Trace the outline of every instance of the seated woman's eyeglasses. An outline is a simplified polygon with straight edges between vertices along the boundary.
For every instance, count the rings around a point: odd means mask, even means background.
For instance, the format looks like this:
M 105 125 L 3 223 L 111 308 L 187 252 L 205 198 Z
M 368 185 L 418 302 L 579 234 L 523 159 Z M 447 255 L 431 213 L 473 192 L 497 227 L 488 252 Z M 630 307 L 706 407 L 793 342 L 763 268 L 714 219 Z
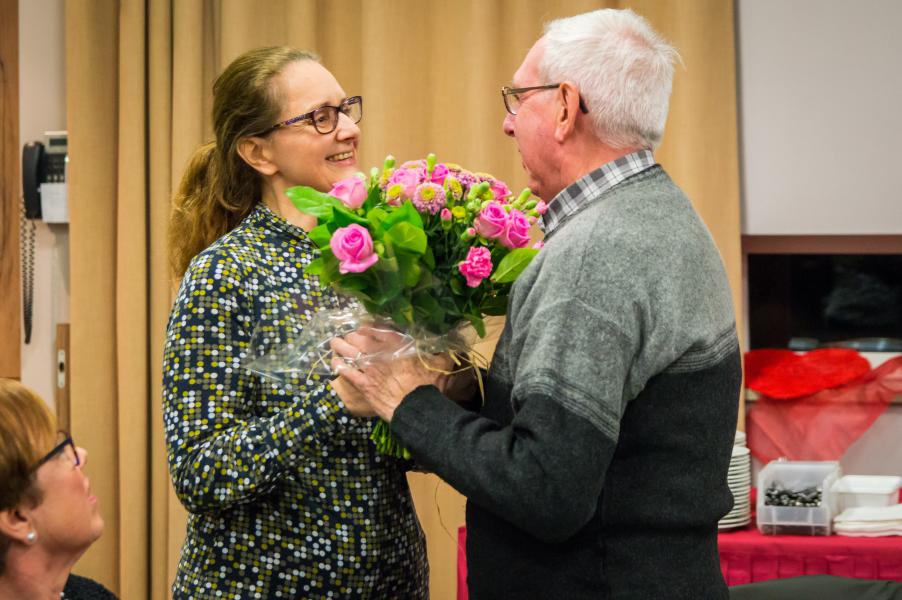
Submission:
M 68 448 L 71 450 L 71 457 L 74 461 L 75 466 L 80 466 L 80 458 L 73 440 L 69 434 L 63 431 L 60 431 L 60 436 L 63 437 L 62 441 L 37 462 L 36 462 L 32 468 L 33 472 L 49 461 L 57 456 Z
M 501 92 L 505 107 L 508 113 L 512 115 L 516 115 L 523 100 L 520 95 L 530 91 L 556 89 L 560 87 L 561 83 L 550 84 L 518 88 L 512 88 L 505 86 L 501 88 Z M 579 108 L 582 113 L 588 114 L 588 109 L 581 96 L 579 98 Z
M 345 99 L 337 106 L 322 106 L 312 111 L 289 119 L 276 124 L 259 135 L 265 135 L 277 129 L 298 124 L 311 123 L 319 134 L 327 134 L 333 132 L 337 127 L 340 113 L 349 117 L 354 124 L 358 123 L 362 117 L 362 96 L 354 96 Z

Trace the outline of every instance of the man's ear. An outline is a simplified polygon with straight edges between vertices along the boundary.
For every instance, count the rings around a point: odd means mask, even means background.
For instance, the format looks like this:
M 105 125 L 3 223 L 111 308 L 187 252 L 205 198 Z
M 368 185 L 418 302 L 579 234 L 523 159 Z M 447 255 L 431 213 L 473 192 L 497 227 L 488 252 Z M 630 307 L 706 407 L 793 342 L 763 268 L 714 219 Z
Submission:
M 0 532 L 7 537 L 14 539 L 22 543 L 27 543 L 27 537 L 30 532 L 33 532 L 33 524 L 27 511 L 23 511 L 18 507 L 0 511 Z
M 561 83 L 558 89 L 557 95 L 559 103 L 556 115 L 554 138 L 558 143 L 562 142 L 571 135 L 572 135 L 576 127 L 576 120 L 579 113 L 579 94 L 575 85 L 568 81 Z
M 271 154 L 270 141 L 266 138 L 255 136 L 250 136 L 241 139 L 238 143 L 237 150 L 242 159 L 253 168 L 262 174 L 267 175 L 274 175 L 278 170 L 276 166 L 271 159 Z

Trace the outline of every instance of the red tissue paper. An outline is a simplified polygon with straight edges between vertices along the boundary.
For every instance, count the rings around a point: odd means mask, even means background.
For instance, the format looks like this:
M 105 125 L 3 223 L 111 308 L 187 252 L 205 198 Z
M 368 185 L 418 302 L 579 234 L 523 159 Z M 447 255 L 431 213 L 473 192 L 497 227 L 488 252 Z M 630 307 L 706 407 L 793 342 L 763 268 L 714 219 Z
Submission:
M 747 443 L 753 455 L 764 463 L 783 456 L 791 460 L 839 460 L 845 452 L 873 423 L 884 411 L 895 396 L 902 394 L 902 357 L 893 358 L 872 371 L 867 360 L 854 350 L 842 349 L 823 349 L 800 355 L 784 350 L 755 350 L 746 354 L 746 386 L 761 394 L 747 413 Z

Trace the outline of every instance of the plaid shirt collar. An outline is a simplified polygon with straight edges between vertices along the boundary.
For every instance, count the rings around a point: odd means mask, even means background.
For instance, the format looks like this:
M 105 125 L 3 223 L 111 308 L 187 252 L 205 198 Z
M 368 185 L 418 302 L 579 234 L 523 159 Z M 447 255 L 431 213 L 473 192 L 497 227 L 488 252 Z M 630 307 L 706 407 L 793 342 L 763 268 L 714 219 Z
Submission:
M 652 152 L 648 150 L 640 150 L 607 163 L 579 179 L 556 195 L 548 205 L 548 210 L 543 216 L 539 226 L 547 237 L 557 226 L 608 190 L 633 175 L 640 173 L 656 164 Z

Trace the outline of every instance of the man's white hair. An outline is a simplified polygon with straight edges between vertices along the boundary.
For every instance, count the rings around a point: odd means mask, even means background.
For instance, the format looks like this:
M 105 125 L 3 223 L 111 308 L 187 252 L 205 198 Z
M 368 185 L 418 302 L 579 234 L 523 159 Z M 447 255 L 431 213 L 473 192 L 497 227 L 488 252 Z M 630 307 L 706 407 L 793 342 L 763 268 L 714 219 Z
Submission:
M 545 28 L 545 52 L 538 69 L 545 82 L 554 83 L 569 80 L 576 84 L 587 107 L 599 139 L 613 148 L 622 149 L 635 147 L 653 149 L 658 146 L 663 136 L 672 86 L 674 60 L 681 60 L 676 50 L 654 31 L 645 19 L 630 10 L 602 9 L 549 22 Z

